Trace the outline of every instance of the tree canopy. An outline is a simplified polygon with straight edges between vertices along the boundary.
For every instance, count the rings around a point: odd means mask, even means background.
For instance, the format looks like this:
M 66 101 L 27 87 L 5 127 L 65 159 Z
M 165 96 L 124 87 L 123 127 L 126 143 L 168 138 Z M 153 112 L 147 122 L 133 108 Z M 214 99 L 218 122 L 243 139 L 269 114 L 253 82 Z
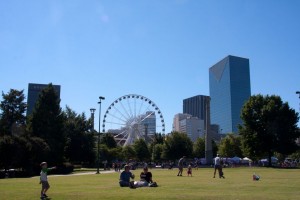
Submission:
M 243 125 L 239 126 L 239 131 L 242 138 L 243 155 L 255 158 L 265 156 L 269 156 L 269 163 L 271 166 L 271 157 L 275 151 L 286 155 L 295 152 L 297 147 L 295 141 L 299 137 L 299 133 L 297 130 L 297 123 L 299 119 L 298 114 L 294 110 L 289 107 L 288 103 L 283 103 L 280 97 L 274 95 L 270 96 L 254 95 L 244 104 L 242 111 L 241 117 L 244 123 Z
M 187 135 L 188 134 L 176 132 L 172 132 L 166 136 L 163 148 L 163 158 L 168 159 L 175 160 L 180 158 L 183 156 L 188 156 L 192 155 L 193 149 L 193 144 L 191 140 Z
M 2 112 L 0 120 L 0 135 L 11 135 L 13 132 L 13 127 L 18 128 L 23 128 L 21 127 L 25 125 L 25 118 L 24 114 L 26 110 L 26 103 L 24 102 L 25 98 L 24 93 L 23 95 L 23 90 L 19 91 L 19 90 L 12 89 L 7 93 L 9 94 L 4 94 L 2 91 L 2 97 L 3 99 L 0 104 L 0 108 Z

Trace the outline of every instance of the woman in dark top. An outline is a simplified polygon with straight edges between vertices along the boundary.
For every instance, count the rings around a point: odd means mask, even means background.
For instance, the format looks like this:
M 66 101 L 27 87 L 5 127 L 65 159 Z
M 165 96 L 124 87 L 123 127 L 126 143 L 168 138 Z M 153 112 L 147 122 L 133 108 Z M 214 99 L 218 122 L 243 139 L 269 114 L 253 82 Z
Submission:
M 148 169 L 146 166 L 143 170 L 143 172 L 141 172 L 140 177 L 140 181 L 135 181 L 134 184 L 135 187 L 148 187 L 146 186 L 153 187 L 157 187 L 157 186 L 156 182 L 153 182 L 152 177 L 152 173 L 148 171 Z
M 142 173 L 141 171 L 140 178 L 141 181 L 146 181 L 148 184 L 153 182 L 152 179 L 152 173 L 148 171 L 148 169 L 146 166 L 143 171 Z

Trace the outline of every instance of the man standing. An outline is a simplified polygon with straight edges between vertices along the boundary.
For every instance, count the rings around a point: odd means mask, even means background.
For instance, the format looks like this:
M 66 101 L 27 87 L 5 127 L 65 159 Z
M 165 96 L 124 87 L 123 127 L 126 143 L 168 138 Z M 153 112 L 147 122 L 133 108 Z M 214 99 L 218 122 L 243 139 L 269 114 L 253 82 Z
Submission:
M 183 156 L 183 157 L 179 159 L 178 164 L 179 171 L 177 175 L 178 176 L 182 176 L 183 169 L 183 165 L 185 160 L 185 156 Z
M 218 169 L 219 177 L 220 178 L 225 178 L 222 171 L 221 160 L 220 156 L 219 155 L 219 154 L 216 155 L 218 156 L 214 158 L 214 174 L 213 178 L 215 178 L 216 172 Z

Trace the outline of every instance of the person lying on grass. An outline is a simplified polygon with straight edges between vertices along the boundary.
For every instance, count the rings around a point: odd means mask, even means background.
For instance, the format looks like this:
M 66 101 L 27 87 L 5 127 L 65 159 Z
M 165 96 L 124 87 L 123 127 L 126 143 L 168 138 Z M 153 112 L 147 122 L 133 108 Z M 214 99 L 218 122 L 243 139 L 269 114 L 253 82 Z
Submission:
M 145 187 L 149 186 L 152 187 L 157 187 L 156 181 L 155 183 L 152 179 L 152 173 L 148 171 L 148 169 L 149 168 L 145 167 L 143 168 L 143 172 L 141 172 L 140 177 L 140 181 L 135 181 L 134 184 L 135 187 Z

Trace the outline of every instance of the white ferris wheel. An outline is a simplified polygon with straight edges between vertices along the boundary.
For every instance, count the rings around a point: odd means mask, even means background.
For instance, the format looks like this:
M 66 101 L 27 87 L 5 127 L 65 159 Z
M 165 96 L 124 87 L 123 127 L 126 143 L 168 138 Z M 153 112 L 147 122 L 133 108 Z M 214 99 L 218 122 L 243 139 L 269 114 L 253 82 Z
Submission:
M 106 111 L 104 115 L 103 124 L 103 132 L 105 132 L 113 134 L 115 139 L 119 145 L 124 145 L 124 146 L 132 144 L 136 139 L 144 139 L 147 141 L 151 140 L 153 135 L 156 133 L 165 133 L 165 124 L 163 116 L 159 108 L 153 101 L 148 98 L 141 95 L 133 94 L 129 94 L 120 97 L 110 104 Z

